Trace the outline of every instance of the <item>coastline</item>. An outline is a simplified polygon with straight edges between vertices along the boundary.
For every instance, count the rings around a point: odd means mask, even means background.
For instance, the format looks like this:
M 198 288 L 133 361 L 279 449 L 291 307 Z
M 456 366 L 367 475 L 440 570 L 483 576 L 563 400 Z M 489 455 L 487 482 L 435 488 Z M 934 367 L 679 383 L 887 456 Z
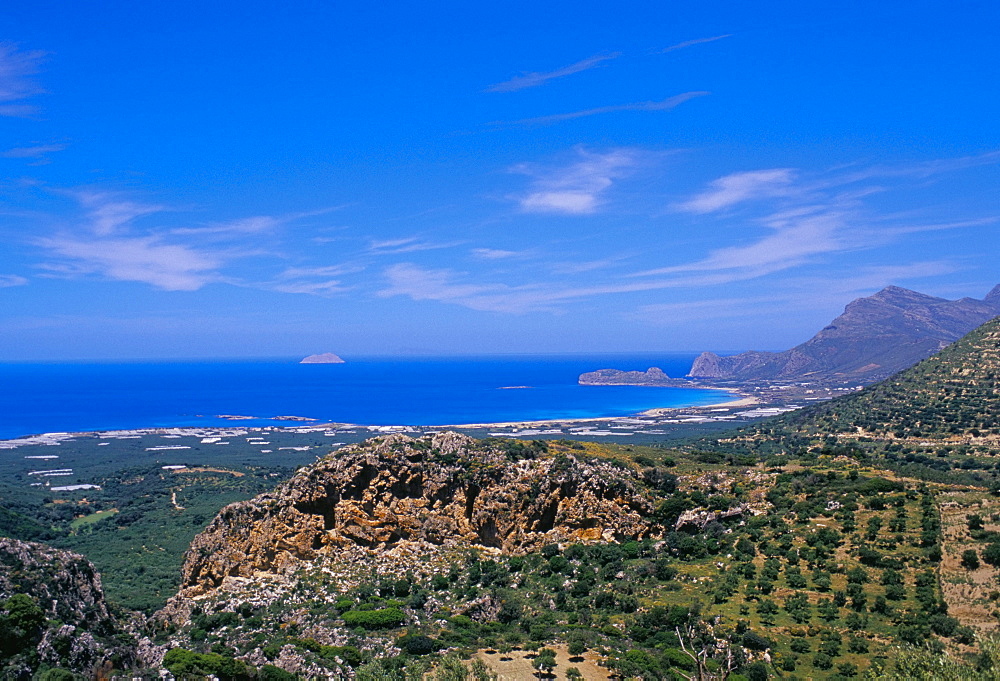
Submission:
M 691 412 L 752 406 L 762 403 L 760 399 L 733 388 L 715 388 L 732 393 L 735 399 L 714 404 L 668 407 L 656 407 L 625 415 L 542 419 L 468 423 L 435 424 L 425 425 L 399 424 L 383 425 L 324 421 L 307 417 L 283 417 L 229 416 L 230 425 L 213 424 L 197 425 L 158 425 L 134 428 L 35 433 L 0 439 L 2 443 L 35 438 L 92 436 L 100 434 L 155 434 L 182 430 L 205 431 L 223 431 L 235 429 L 244 429 L 250 431 L 269 429 L 286 429 L 290 431 L 301 428 L 322 429 L 337 428 L 358 429 L 375 429 L 413 428 L 425 430 L 462 429 L 531 428 L 541 426 L 570 425 L 586 423 L 606 423 L 643 417 L 662 418 L 681 412 Z M 300 422 L 297 426 L 271 424 L 265 425 L 246 425 L 245 420 L 275 420 Z
M 761 403 L 760 399 L 734 388 L 703 388 L 707 389 L 722 390 L 732 393 L 735 398 L 726 402 L 703 405 L 668 407 L 656 407 L 644 410 L 631 415 L 571 418 L 564 418 L 482 423 L 450 424 L 445 424 L 434 426 L 423 426 L 427 428 L 454 428 L 481 429 L 507 427 L 528 427 L 561 424 L 569 424 L 619 421 L 623 419 L 641 417 L 664 417 L 679 411 L 693 411 L 723 408 L 733 408 L 756 405 Z

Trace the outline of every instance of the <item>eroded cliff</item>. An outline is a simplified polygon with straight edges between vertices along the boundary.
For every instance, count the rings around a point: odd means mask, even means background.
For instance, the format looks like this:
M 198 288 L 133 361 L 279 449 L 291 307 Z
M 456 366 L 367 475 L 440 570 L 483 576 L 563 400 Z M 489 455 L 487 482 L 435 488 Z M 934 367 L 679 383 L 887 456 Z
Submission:
M 570 456 L 542 457 L 543 448 L 516 442 L 478 441 L 457 433 L 441 433 L 418 440 L 395 434 L 345 448 L 305 468 L 274 491 L 224 508 L 208 528 L 194 540 L 184 562 L 182 586 L 188 596 L 218 588 L 226 577 L 251 577 L 259 572 L 283 573 L 319 556 L 357 548 L 384 549 L 406 542 L 437 544 L 456 541 L 518 555 L 554 542 L 620 541 L 650 536 L 654 529 L 648 520 L 653 505 L 629 472 L 604 461 L 586 462 Z

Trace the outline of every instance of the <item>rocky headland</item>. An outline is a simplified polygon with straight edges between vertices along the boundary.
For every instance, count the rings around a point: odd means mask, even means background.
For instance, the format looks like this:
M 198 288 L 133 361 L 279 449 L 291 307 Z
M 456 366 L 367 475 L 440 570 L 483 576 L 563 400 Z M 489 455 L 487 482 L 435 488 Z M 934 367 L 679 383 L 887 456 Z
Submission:
M 454 542 L 520 555 L 555 542 L 619 541 L 648 537 L 654 530 L 649 518 L 653 506 L 629 472 L 605 462 L 585 462 L 572 456 L 544 457 L 524 443 L 479 441 L 457 433 L 447 432 L 419 439 L 394 434 L 346 448 L 307 467 L 268 494 L 227 506 L 192 544 L 183 566 L 182 593 L 192 597 L 218 588 L 228 578 L 248 578 L 260 573 L 286 574 L 322 556 L 334 555 L 360 547 L 377 553 L 411 542 L 434 546 Z
M 651 367 L 644 372 L 640 371 L 625 371 L 614 369 L 602 369 L 581 374 L 578 380 L 579 385 L 625 385 L 670 387 L 687 386 L 688 382 L 681 379 L 673 379 L 657 367 Z

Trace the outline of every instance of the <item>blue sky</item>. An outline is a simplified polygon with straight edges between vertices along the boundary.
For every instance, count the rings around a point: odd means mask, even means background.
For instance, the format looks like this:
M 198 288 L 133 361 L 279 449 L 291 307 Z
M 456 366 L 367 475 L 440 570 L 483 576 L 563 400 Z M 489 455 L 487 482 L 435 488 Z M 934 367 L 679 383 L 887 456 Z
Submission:
M 36 2 L 4 8 L 0 32 L 0 360 L 301 355 L 331 350 L 344 355 L 783 349 L 807 339 L 853 299 L 892 283 L 948 298 L 981 297 L 1000 280 L 1000 43 L 1000 7 L 992 2 L 554 2 L 456 3 L 208 2 Z

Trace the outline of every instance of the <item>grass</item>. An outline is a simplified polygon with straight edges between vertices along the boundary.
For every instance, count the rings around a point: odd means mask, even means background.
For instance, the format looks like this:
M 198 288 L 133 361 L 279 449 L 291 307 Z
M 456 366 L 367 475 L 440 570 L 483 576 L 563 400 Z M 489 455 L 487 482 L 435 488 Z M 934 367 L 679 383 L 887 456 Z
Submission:
M 74 519 L 69 526 L 72 532 L 79 532 L 83 527 L 91 526 L 99 521 L 113 516 L 118 513 L 117 507 L 105 510 L 99 510 L 93 513 Z

